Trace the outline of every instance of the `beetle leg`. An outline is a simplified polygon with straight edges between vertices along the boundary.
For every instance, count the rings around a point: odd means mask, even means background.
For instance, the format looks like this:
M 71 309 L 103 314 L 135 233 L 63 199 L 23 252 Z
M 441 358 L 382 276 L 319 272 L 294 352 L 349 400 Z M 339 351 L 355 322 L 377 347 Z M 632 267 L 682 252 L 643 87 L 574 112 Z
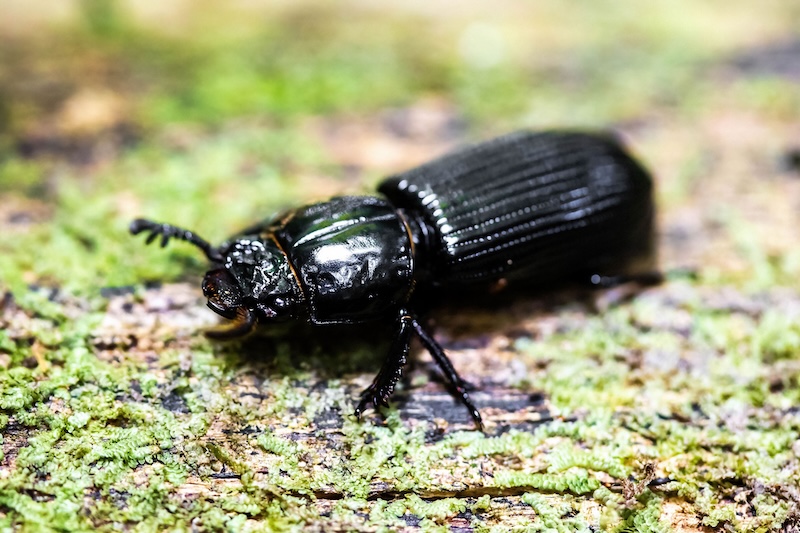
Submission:
M 370 402 L 376 408 L 380 405 L 388 406 L 388 398 L 392 395 L 395 385 L 402 375 L 403 367 L 407 364 L 412 331 L 412 317 L 406 309 L 401 309 L 399 314 L 398 329 L 387 356 L 381 369 L 371 384 L 361 395 L 360 401 L 355 410 L 355 416 L 360 417 Z
M 425 347 L 439 366 L 448 381 L 458 394 L 461 403 L 467 407 L 477 428 L 482 431 L 484 430 L 482 419 L 480 413 L 473 403 L 469 396 L 468 391 L 471 387 L 460 377 L 447 356 L 443 348 L 436 341 L 431 334 L 428 333 L 414 316 L 411 321 L 414 329 Z

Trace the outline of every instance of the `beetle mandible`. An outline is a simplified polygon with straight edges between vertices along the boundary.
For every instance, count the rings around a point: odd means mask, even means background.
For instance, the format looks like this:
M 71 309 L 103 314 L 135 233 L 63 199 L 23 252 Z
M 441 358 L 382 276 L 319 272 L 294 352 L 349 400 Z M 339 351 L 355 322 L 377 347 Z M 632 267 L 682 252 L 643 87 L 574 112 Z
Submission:
M 522 131 L 458 150 L 422 166 L 385 179 L 378 188 L 379 196 L 345 196 L 298 208 L 254 226 L 216 248 L 190 230 L 137 218 L 129 228 L 133 234 L 148 232 L 147 244 L 160 237 L 162 248 L 174 237 L 200 247 L 212 264 L 201 285 L 210 309 L 232 322 L 226 327 L 206 332 L 212 339 L 244 336 L 258 324 L 297 320 L 319 325 L 394 320 L 395 334 L 382 368 L 362 396 L 354 412 L 359 418 L 368 405 L 386 405 L 407 361 L 412 336 L 416 334 L 472 416 L 477 427 L 482 429 L 482 419 L 461 379 L 439 343 L 421 323 L 416 312 L 416 294 L 436 289 L 478 292 L 492 286 L 546 286 L 555 282 L 588 281 L 601 287 L 629 280 L 657 281 L 658 275 L 652 273 L 654 207 L 651 176 L 609 135 L 561 131 L 535 132 Z

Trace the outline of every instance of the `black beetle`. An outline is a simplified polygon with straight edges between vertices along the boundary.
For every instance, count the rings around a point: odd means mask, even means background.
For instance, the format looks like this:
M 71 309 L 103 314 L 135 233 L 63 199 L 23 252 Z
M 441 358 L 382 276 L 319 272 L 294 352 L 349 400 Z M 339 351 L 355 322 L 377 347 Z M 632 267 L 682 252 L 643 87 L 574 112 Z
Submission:
M 478 428 L 482 428 L 481 415 L 471 401 L 465 385 L 442 348 L 415 315 L 416 294 L 438 288 L 478 292 L 482 288 L 537 286 L 569 281 L 589 281 L 602 287 L 628 280 L 657 281 L 658 275 L 652 273 L 654 209 L 651 178 L 610 135 L 557 132 L 519 132 L 456 151 L 422 166 L 384 180 L 379 187 L 380 196 L 348 196 L 297 208 L 248 229 L 216 248 L 189 230 L 141 219 L 130 224 L 131 233 L 149 232 L 148 243 L 160 236 L 164 247 L 172 237 L 189 242 L 200 248 L 213 264 L 201 287 L 211 309 L 233 322 L 228 327 L 207 332 L 213 338 L 244 336 L 257 325 L 289 320 L 303 320 L 313 324 L 351 324 L 394 319 L 397 332 L 381 370 L 362 395 L 354 414 L 360 416 L 369 403 L 386 405 L 407 361 L 411 337 L 415 332 L 470 412 Z

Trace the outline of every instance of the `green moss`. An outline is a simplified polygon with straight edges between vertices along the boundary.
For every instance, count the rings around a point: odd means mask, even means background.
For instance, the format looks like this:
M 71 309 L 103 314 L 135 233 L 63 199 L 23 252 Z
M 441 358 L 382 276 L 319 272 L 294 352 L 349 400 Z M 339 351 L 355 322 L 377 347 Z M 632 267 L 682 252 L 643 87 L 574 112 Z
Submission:
M 44 355 L 49 364 L 45 369 L 18 367 L 0 375 L 0 389 L 4 393 L 0 407 L 4 413 L 5 426 L 9 420 L 29 427 L 27 439 L 16 455 L 13 470 L 0 481 L 0 503 L 9 524 L 34 529 L 51 527 L 64 530 L 117 529 L 118 524 L 136 524 L 142 530 L 185 524 L 188 517 L 202 515 L 205 523 L 234 528 L 249 516 L 266 515 L 267 521 L 279 526 L 296 520 L 297 512 L 290 519 L 282 507 L 271 505 L 274 494 L 264 487 L 254 487 L 248 497 L 235 494 L 217 500 L 221 515 L 200 501 L 186 502 L 176 498 L 175 490 L 186 482 L 187 476 L 213 457 L 241 476 L 244 484 L 253 476 L 244 463 L 211 441 L 200 448 L 192 444 L 209 429 L 208 411 L 199 409 L 193 414 L 175 414 L 161 405 L 164 384 L 160 377 L 143 372 L 132 360 L 114 366 L 101 361 L 87 348 L 84 327 L 67 322 L 63 326 L 61 347 Z M 186 396 L 201 394 L 217 373 L 211 368 L 197 368 L 194 377 L 206 381 L 189 380 Z M 130 398 L 134 382 L 139 388 L 140 400 Z M 82 319 L 96 325 L 98 316 L 90 315 Z M 85 498 L 88 493 L 97 494 L 94 498 Z
M 450 498 L 424 499 L 411 494 L 391 502 L 379 499 L 370 511 L 370 519 L 380 523 L 394 523 L 399 526 L 405 523 L 402 519 L 407 518 L 419 523 L 419 527 L 425 531 L 449 531 L 448 520 L 460 514 L 468 512 L 474 515 L 490 510 L 491 501 L 488 495 L 480 498 Z M 480 521 L 474 520 L 472 524 L 480 529 Z
M 645 506 L 625 513 L 626 517 L 617 530 L 621 533 L 668 533 L 673 529 L 661 522 L 661 501 L 657 498 L 650 498 L 647 502 Z
M 142 519 L 142 528 L 184 524 L 191 518 L 231 530 L 261 522 L 287 528 L 311 519 L 301 512 L 320 494 L 331 492 L 345 497 L 328 520 L 354 521 L 354 510 L 383 483 L 404 496 L 379 503 L 367 514 L 369 523 L 393 527 L 412 519 L 435 531 L 461 512 L 483 517 L 493 509 L 493 498 L 425 498 L 419 495 L 437 488 L 437 475 L 449 472 L 475 473 L 489 465 L 493 476 L 482 480 L 485 489 L 520 489 L 539 517 L 529 527 L 544 527 L 590 500 L 596 503 L 606 529 L 622 531 L 665 530 L 657 489 L 646 489 L 634 503 L 624 502 L 618 485 L 631 476 L 639 479 L 642 463 L 653 460 L 661 475 L 676 480 L 669 486 L 712 528 L 726 523 L 745 532 L 782 524 L 791 514 L 791 504 L 780 490 L 797 484 L 793 447 L 800 432 L 800 422 L 787 411 L 796 399 L 796 390 L 771 389 L 764 381 L 773 365 L 784 364 L 793 342 L 792 324 L 773 314 L 722 313 L 691 297 L 692 333 L 634 331 L 656 319 L 682 317 L 672 306 L 687 306 L 686 301 L 657 302 L 646 298 L 585 320 L 587 327 L 579 330 L 568 308 L 559 313 L 564 326 L 535 345 L 519 342 L 520 359 L 536 361 L 547 349 L 564 355 L 548 363 L 559 379 L 541 381 L 554 392 L 576 382 L 613 400 L 616 393 L 597 377 L 588 380 L 584 372 L 610 376 L 628 363 L 622 356 L 632 349 L 663 351 L 679 346 L 703 355 L 709 379 L 693 379 L 670 367 L 643 365 L 614 378 L 624 388 L 648 376 L 647 398 L 626 392 L 623 404 L 637 407 L 612 411 L 605 405 L 584 406 L 579 419 L 546 423 L 531 432 L 512 430 L 496 437 L 461 431 L 434 443 L 426 442 L 425 427 L 406 428 L 395 409 L 386 410 L 384 427 L 345 416 L 335 450 L 321 456 L 316 448 L 263 427 L 260 421 L 277 417 L 298 430 L 329 409 L 350 413 L 353 399 L 337 385 L 309 392 L 302 385 L 314 375 L 304 364 L 294 364 L 285 341 L 269 344 L 276 352 L 268 365 L 281 369 L 264 388 L 268 397 L 255 405 L 246 405 L 223 393 L 254 369 L 231 345 L 214 354 L 206 343 L 164 352 L 148 365 L 134 358 L 103 362 L 92 344 L 92 332 L 104 315 L 90 312 L 75 320 L 71 309 L 36 292 L 21 300 L 31 310 L 41 305 L 41 315 L 24 334 L 4 332 L 0 346 L 12 364 L 0 377 L 2 425 L 27 426 L 27 439 L 14 454 L 14 470 L 0 482 L 0 503 L 10 524 L 28 527 L 53 523 L 68 529 L 105 528 Z M 207 479 L 220 472 L 234 474 L 237 484 L 215 498 L 213 507 L 203 499 L 181 500 L 178 491 L 192 475 Z M 256 433 L 207 438 L 213 420 L 223 417 L 228 428 L 255 428 Z M 733 498 L 743 483 L 759 520 L 741 518 Z M 188 408 L 187 412 L 169 412 L 161 401 L 176 390 Z M 579 532 L 594 524 L 581 511 L 562 526 Z M 35 345 L 44 346 L 41 363 L 21 365 L 32 358 Z M 263 454 L 262 471 L 252 467 L 250 451 Z M 781 379 L 796 380 L 797 367 L 785 366 Z M 764 492 L 755 480 L 769 480 L 771 490 Z M 566 397 L 559 409 L 570 410 L 574 399 Z M 745 428 L 736 424 L 746 414 Z M 87 501 L 87 492 L 101 495 Z M 610 336 L 599 340 L 601 328 Z
M 190 246 L 172 246 L 165 251 L 146 247 L 127 233 L 127 226 L 134 217 L 143 216 L 185 223 L 210 240 L 221 241 L 236 230 L 270 214 L 287 201 L 287 192 L 293 188 L 277 171 L 275 161 L 281 154 L 254 155 L 253 143 L 270 145 L 275 135 L 252 129 L 249 135 L 243 134 L 222 140 L 209 138 L 189 156 L 170 154 L 156 147 L 132 155 L 96 178 L 92 202 L 86 202 L 86 184 L 80 182 L 77 170 L 60 182 L 53 219 L 31 225 L 23 238 L 5 231 L 0 239 L 0 279 L 23 299 L 28 279 L 32 276 L 40 283 L 57 286 L 71 293 L 96 294 L 100 287 L 128 285 L 146 280 L 165 280 L 193 271 L 200 272 L 202 260 Z M 217 207 L 222 198 L 229 198 L 231 187 L 238 191 L 235 199 L 223 200 L 237 203 L 237 209 L 219 211 Z M 257 180 L 238 171 L 244 160 L 250 160 Z M 121 213 L 120 205 L 132 202 L 138 206 Z M 295 138 L 287 147 L 290 151 L 299 139 Z M 182 198 L 180 204 L 174 204 L 174 198 Z M 298 152 L 308 151 L 304 146 Z
M 387 427 L 366 426 L 354 420 L 346 420 L 343 429 L 344 435 L 350 444 L 349 457 L 334 469 L 332 482 L 343 493 L 359 497 L 365 497 L 369 494 L 370 482 L 377 476 L 393 480 L 393 484 L 401 491 L 430 484 L 430 473 L 420 469 L 418 465 L 429 464 L 437 451 L 423 446 L 425 433 L 422 429 L 410 431 L 401 424 L 396 410 L 389 410 L 387 414 Z
M 5 193 L 14 192 L 28 194 L 34 194 L 38 192 L 41 187 L 45 177 L 47 167 L 39 162 L 16 158 L 12 158 L 5 161 L 0 161 L 0 187 Z
M 546 496 L 536 493 L 527 493 L 522 496 L 522 501 L 532 507 L 536 512 L 537 516 L 537 520 L 531 527 L 530 531 L 556 532 L 560 533 L 579 532 L 586 532 L 591 531 L 589 524 L 582 519 L 568 516 L 573 512 L 573 506 L 569 502 L 548 500 Z
M 556 475 L 550 474 L 503 471 L 496 474 L 493 481 L 496 486 L 504 488 L 517 487 L 529 487 L 545 491 L 556 492 L 571 492 L 575 494 L 583 494 L 591 492 L 599 488 L 599 482 L 594 478 L 590 477 L 586 471 L 581 469 L 576 469 L 575 471 Z
M 257 442 L 264 450 L 281 456 L 286 460 L 290 461 L 297 456 L 298 452 L 297 447 L 289 441 L 264 433 L 257 438 Z

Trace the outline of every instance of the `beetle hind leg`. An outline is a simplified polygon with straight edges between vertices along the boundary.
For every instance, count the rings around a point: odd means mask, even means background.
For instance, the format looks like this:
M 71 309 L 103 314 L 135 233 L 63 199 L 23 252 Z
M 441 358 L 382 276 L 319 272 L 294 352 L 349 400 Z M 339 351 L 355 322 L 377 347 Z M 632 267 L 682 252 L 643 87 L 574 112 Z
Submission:
M 436 341 L 431 334 L 427 332 L 419 322 L 416 317 L 412 317 L 412 324 L 415 331 L 425 347 L 434 359 L 444 374 L 446 379 L 456 392 L 461 402 L 468 410 L 478 430 L 483 431 L 484 427 L 480 413 L 473 403 L 469 395 L 468 391 L 475 388 L 460 377 L 441 346 Z
M 406 309 L 402 309 L 399 314 L 398 321 L 398 329 L 387 356 L 381 369 L 369 387 L 362 392 L 360 401 L 355 410 L 355 416 L 360 417 L 370 403 L 376 408 L 382 405 L 387 407 L 389 398 L 394 391 L 395 385 L 402 375 L 403 367 L 407 364 L 412 331 L 412 325 L 413 319 Z
M 480 413 L 471 400 L 468 391 L 474 388 L 460 377 L 442 348 L 436 341 L 423 327 L 415 316 L 407 310 L 401 309 L 398 319 L 398 329 L 386 359 L 380 371 L 371 384 L 362 394 L 358 405 L 355 410 L 355 416 L 360 417 L 370 403 L 376 408 L 381 405 L 386 406 L 397 382 L 402 375 L 402 371 L 408 360 L 411 337 L 412 333 L 416 332 L 424 346 L 441 369 L 450 386 L 455 390 L 461 403 L 466 406 L 477 428 L 482 431 L 484 427 Z

